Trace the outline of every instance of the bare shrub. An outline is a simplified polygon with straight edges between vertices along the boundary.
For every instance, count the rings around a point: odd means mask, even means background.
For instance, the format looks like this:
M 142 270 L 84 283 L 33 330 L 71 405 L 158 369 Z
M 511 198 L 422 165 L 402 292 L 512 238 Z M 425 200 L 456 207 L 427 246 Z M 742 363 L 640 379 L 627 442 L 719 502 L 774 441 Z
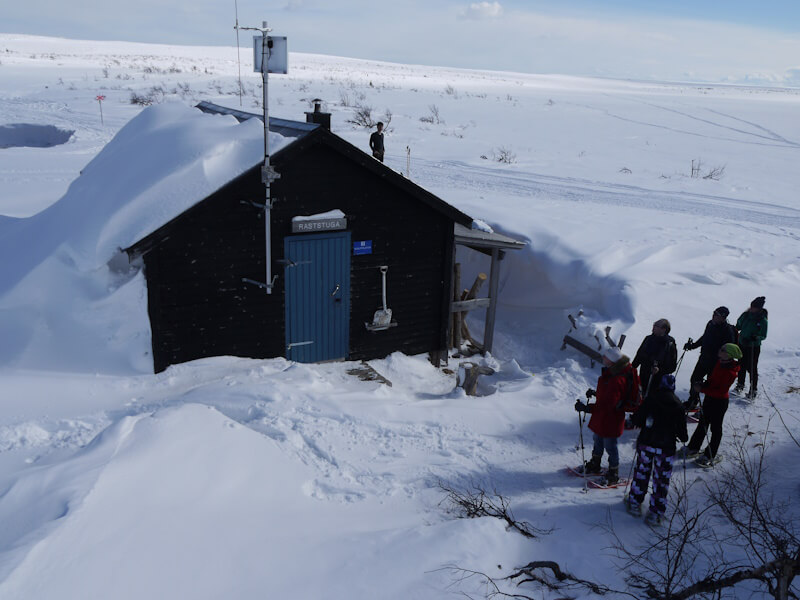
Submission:
M 445 493 L 445 497 L 440 504 L 445 504 L 446 512 L 458 518 L 473 518 L 490 517 L 497 518 L 505 522 L 508 529 L 513 530 L 528 538 L 534 538 L 551 533 L 553 529 L 541 529 L 525 521 L 517 521 L 511 510 L 509 500 L 494 490 L 490 493 L 482 486 L 473 482 L 468 489 L 460 490 L 439 480 L 438 486 L 441 491 Z
M 129 99 L 130 104 L 144 106 L 148 106 L 154 103 L 153 101 L 145 95 L 135 92 L 131 92 L 130 101 Z
M 434 104 L 428 105 L 429 114 L 420 118 L 420 122 L 434 123 L 439 124 L 443 123 L 440 116 L 439 108 Z
M 350 118 L 345 121 L 360 127 L 368 128 L 372 128 L 376 125 L 376 121 L 373 118 L 372 114 L 373 108 L 367 105 L 357 104 L 354 112 L 351 118 Z
M 700 178 L 718 181 L 724 174 L 725 170 L 725 166 L 716 166 L 703 172 L 704 163 L 701 159 L 691 160 L 691 178 Z
M 163 101 L 166 93 L 162 86 L 153 86 L 146 93 L 142 94 L 131 91 L 130 104 L 133 104 L 143 106 L 147 106 L 159 103 Z
M 709 179 L 717 181 L 724 175 L 725 167 L 724 165 L 722 166 L 718 166 L 714 167 L 707 172 L 703 177 L 705 179 Z
M 516 154 L 507 147 L 501 146 L 494 150 L 492 154 L 495 161 L 506 164 L 512 164 L 516 162 Z

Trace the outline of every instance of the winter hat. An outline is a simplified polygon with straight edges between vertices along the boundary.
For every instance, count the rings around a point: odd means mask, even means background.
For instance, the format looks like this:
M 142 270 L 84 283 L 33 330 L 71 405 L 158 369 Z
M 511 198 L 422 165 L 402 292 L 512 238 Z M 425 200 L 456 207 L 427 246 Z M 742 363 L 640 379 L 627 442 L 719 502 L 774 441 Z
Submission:
M 741 350 L 739 346 L 733 343 L 728 343 L 724 345 L 723 344 L 722 348 L 731 358 L 737 360 L 741 359 L 743 355 Z
M 623 356 L 621 350 L 617 347 L 607 347 L 603 353 L 603 357 L 607 358 L 609 360 L 613 363 L 618 362 Z
M 765 297 L 763 296 L 759 296 L 761 297 L 757 297 L 753 300 L 752 301 L 750 305 L 752 307 L 759 308 L 763 308 L 765 303 Z
M 714 310 L 714 313 L 724 318 L 727 318 L 730 313 L 730 312 L 728 308 L 724 306 L 720 306 Z
M 675 390 L 675 376 L 671 374 L 667 374 L 661 377 L 660 387 L 671 391 Z

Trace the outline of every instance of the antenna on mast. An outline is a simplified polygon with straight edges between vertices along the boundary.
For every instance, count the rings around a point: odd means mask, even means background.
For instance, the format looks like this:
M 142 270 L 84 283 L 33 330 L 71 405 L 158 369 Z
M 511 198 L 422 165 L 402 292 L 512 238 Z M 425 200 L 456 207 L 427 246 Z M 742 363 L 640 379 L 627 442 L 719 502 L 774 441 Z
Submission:
M 238 10 L 238 0 L 234 0 L 235 2 L 235 28 L 236 32 L 237 52 L 238 78 L 239 84 L 239 88 L 240 108 L 242 105 L 242 90 L 241 69 L 240 52 L 239 33 Z

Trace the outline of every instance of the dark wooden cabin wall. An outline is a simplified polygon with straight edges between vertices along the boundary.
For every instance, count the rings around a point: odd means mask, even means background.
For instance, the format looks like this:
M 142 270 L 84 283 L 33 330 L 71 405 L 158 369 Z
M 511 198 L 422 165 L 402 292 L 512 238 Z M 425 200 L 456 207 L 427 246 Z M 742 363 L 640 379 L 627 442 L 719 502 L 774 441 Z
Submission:
M 277 260 L 283 258 L 284 237 L 291 234 L 291 217 L 340 209 L 346 214 L 353 241 L 372 240 L 373 254 L 351 257 L 350 360 L 378 358 L 397 350 L 411 355 L 444 348 L 453 241 L 453 221 L 356 162 L 321 144 L 310 147 L 285 164 L 275 163 L 282 177 L 273 184 L 272 239 L 273 274 L 278 276 L 272 295 L 241 278 L 265 281 L 263 212 L 250 204 L 265 202 L 259 167 L 249 171 L 162 228 L 144 256 L 156 373 L 173 364 L 208 356 L 229 355 L 258 358 L 285 356 L 284 272 Z M 388 265 L 387 300 L 398 326 L 382 332 L 369 332 L 364 325 L 382 305 L 380 265 Z
M 273 235 L 275 253 L 282 257 L 283 236 L 291 235 L 291 216 L 317 214 L 338 208 L 345 213 L 353 242 L 368 240 L 372 241 L 372 255 L 351 256 L 350 360 L 382 358 L 395 350 L 413 354 L 443 348 L 446 323 L 442 311 L 445 289 L 449 289 L 449 270 L 453 224 L 450 219 L 356 163 L 320 145 L 304 151 L 301 159 L 277 167 L 283 176 L 274 186 Z M 387 265 L 387 304 L 399 326 L 378 332 L 368 332 L 364 323 L 372 321 L 374 312 L 382 306 L 381 265 Z
M 257 358 L 282 355 L 283 349 L 283 302 L 280 294 L 267 295 L 263 289 L 242 281 L 243 277 L 264 282 L 264 223 L 262 212 L 246 201 L 263 202 L 264 192 L 257 175 L 249 174 L 236 180 L 185 213 L 167 227 L 160 242 L 144 256 L 146 277 L 148 282 L 148 303 L 153 339 L 154 368 L 157 373 L 170 365 L 206 356 L 229 355 Z

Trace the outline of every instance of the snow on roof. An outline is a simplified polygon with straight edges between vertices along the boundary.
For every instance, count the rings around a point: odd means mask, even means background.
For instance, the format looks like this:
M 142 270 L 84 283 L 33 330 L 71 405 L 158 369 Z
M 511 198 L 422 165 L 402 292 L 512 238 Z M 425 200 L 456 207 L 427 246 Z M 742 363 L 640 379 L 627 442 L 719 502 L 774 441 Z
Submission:
M 0 251 L 5 256 L 19 255 L 19 248 L 27 249 L 18 261 L 4 261 L 0 269 L 0 293 L 7 291 L 36 266 L 60 248 L 81 271 L 93 270 L 107 263 L 119 250 L 130 246 L 263 160 L 263 123 L 255 119 L 240 123 L 232 116 L 206 114 L 176 101 L 146 108 L 127 124 L 84 169 L 62 198 L 47 209 L 29 218 L 0 220 Z M 270 131 L 270 152 L 276 152 L 294 140 Z

